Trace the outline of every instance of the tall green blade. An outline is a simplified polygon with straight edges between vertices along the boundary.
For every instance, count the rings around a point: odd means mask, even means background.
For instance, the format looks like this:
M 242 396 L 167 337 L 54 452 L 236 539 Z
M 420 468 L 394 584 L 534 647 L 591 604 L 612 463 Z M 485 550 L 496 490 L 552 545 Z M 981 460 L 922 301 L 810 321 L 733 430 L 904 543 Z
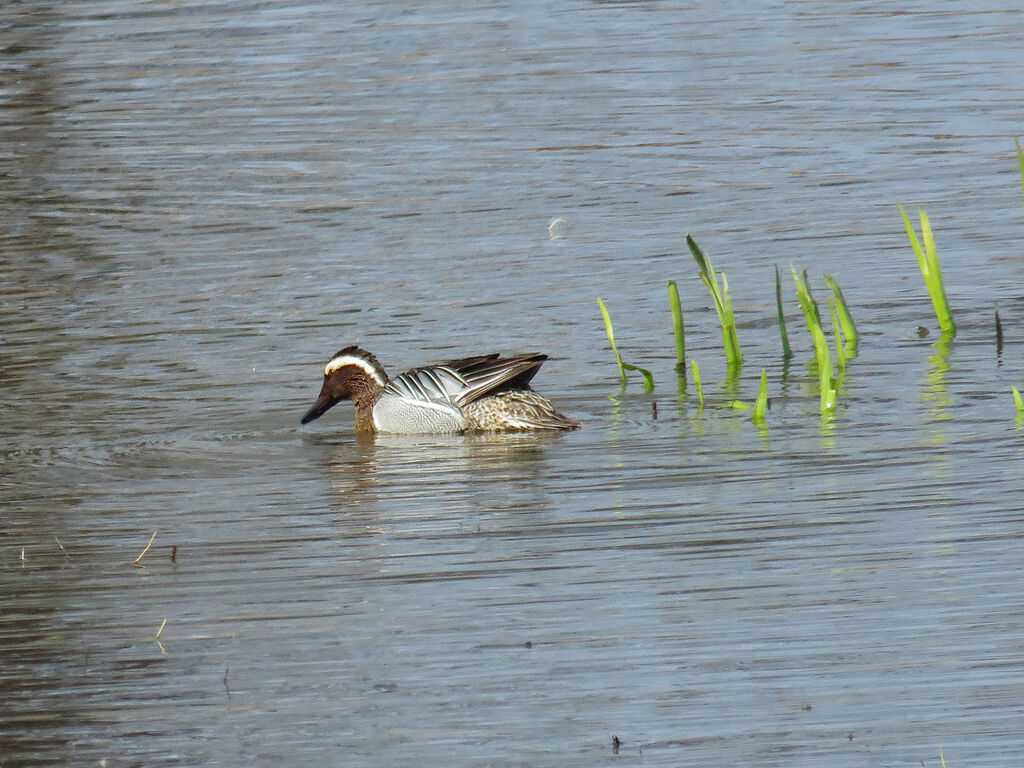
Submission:
M 698 365 L 695 359 L 690 360 L 693 381 L 698 400 L 698 405 L 701 409 L 704 404 L 704 399 Z
M 1022 191 L 1022 196 L 1024 196 L 1024 153 L 1018 140 L 1015 137 L 1015 144 L 1021 179 Z
M 621 356 L 617 349 L 614 338 L 613 326 L 608 312 L 604 303 L 599 296 L 597 299 L 603 319 L 606 333 L 610 346 L 614 354 L 619 371 L 622 387 L 625 388 L 627 381 L 626 373 Z
M 928 266 L 926 257 L 915 230 L 902 205 L 900 205 L 899 210 L 912 248 L 918 261 L 920 270 L 927 282 Z
M 838 315 L 837 302 L 834 298 L 830 298 L 828 302 L 836 351 L 836 360 L 837 368 L 841 371 L 845 369 L 846 360 L 845 351 L 845 345 L 843 342 L 843 333 Z
M 804 280 L 791 264 L 791 271 L 794 281 L 798 302 L 805 317 L 805 321 L 809 328 L 813 325 L 820 325 L 820 321 L 816 308 L 808 290 Z
M 742 364 L 742 355 L 740 350 L 728 285 L 724 271 L 722 275 L 722 283 L 721 288 L 711 261 L 688 232 L 686 239 L 689 249 L 699 267 L 702 280 L 710 292 L 720 322 L 723 344 L 729 368 L 739 368 Z
M 601 311 L 605 326 L 606 334 L 618 365 L 622 387 L 625 388 L 627 381 L 626 370 L 632 370 L 638 372 L 643 376 L 645 391 L 650 392 L 654 390 L 654 384 L 653 377 L 650 371 L 644 368 L 624 362 L 619 352 L 615 343 L 613 329 L 609 314 L 601 298 L 597 296 L 597 301 Z
M 786 360 L 790 359 L 793 355 L 788 338 L 782 301 L 782 295 L 780 275 L 777 264 L 775 267 L 776 294 L 778 322 L 783 350 L 783 358 Z
M 831 357 L 827 341 L 820 325 L 815 325 L 811 330 L 817 357 L 819 378 L 820 410 L 823 416 L 829 414 L 834 407 L 835 391 L 832 387 L 832 370 Z
M 821 326 L 816 306 L 811 297 L 805 281 L 791 265 L 791 270 L 796 288 L 797 297 L 805 316 L 806 323 L 813 340 L 819 379 L 820 407 L 822 415 L 828 415 L 834 407 L 835 392 L 832 386 L 832 366 L 831 355 L 827 340 Z
M 677 373 L 685 377 L 686 373 L 685 354 L 685 335 L 684 322 L 678 290 L 675 281 L 669 280 L 668 285 L 668 290 L 670 309 L 672 317 L 677 356 L 677 362 L 675 368 Z
M 858 341 L 858 336 L 852 316 L 842 291 L 835 279 L 830 274 L 824 274 L 824 279 L 834 295 L 836 304 L 835 308 L 842 331 L 845 343 L 845 357 L 852 357 L 856 350 Z
M 821 316 L 818 303 L 813 295 L 808 277 L 807 269 L 806 268 L 801 271 L 804 289 L 809 299 L 818 323 L 821 324 Z
M 900 212 L 913 250 L 918 261 L 919 267 L 927 287 L 940 328 L 943 334 L 951 337 L 955 335 L 956 329 L 949 307 L 934 239 L 928 218 L 923 208 L 918 208 L 921 227 L 921 241 L 917 236 L 912 224 L 904 209 L 900 206 Z
M 731 297 L 725 271 L 721 272 L 723 302 L 727 327 L 723 326 L 723 337 L 726 341 L 726 349 L 729 366 L 737 369 L 742 363 L 742 356 L 740 350 Z
M 761 425 L 764 421 L 764 414 L 767 407 L 767 378 L 766 369 L 762 368 L 758 394 L 753 408 L 752 419 L 756 425 Z

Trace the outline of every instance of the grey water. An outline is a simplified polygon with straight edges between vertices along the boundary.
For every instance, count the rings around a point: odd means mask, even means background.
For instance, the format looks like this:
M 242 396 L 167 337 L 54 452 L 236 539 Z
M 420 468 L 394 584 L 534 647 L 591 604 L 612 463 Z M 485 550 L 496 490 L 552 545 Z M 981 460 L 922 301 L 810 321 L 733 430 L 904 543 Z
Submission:
M 842 2 L 337 2 L 101 0 L 5 3 L 0 19 L 0 765 L 903 766 L 1014 766 L 1024 751 L 1024 439 L 1009 388 L 1024 385 L 1024 211 L 1013 137 L 1024 132 L 1024 16 L 1013 4 Z M 490 351 L 542 351 L 551 355 L 534 384 L 583 427 L 567 435 L 356 438 L 346 404 L 304 428 L 297 422 L 317 393 L 324 360 L 351 342 L 371 349 L 389 370 Z M 804 270 L 824 307 L 826 272 L 841 283 L 861 335 L 857 354 L 841 374 L 834 417 L 821 418 L 809 339 L 792 292 L 790 265 Z M 925 207 L 934 229 L 959 333 L 942 341 L 896 206 Z M 746 362 L 737 381 L 729 381 L 712 304 L 684 244 L 689 231 L 728 276 Z M 677 281 L 706 400 L 676 375 L 666 282 Z M 624 359 L 653 370 L 652 394 L 634 377 L 622 390 L 595 299 L 608 304 Z M 775 266 L 781 270 L 794 359 L 784 363 L 775 318 Z M 762 428 L 728 402 L 753 400 L 764 367 L 772 403 Z M 1005 343 L 994 341 L 997 305 Z

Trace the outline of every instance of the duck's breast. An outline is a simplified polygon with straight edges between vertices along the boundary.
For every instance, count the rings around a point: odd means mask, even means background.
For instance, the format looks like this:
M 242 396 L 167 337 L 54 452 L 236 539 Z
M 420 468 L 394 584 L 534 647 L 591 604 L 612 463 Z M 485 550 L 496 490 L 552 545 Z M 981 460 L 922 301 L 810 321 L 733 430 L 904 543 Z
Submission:
M 427 433 L 453 433 L 463 431 L 466 427 L 466 421 L 460 410 L 449 403 L 424 400 L 414 400 L 385 391 L 373 407 L 373 419 L 375 428 L 380 432 L 412 434 Z

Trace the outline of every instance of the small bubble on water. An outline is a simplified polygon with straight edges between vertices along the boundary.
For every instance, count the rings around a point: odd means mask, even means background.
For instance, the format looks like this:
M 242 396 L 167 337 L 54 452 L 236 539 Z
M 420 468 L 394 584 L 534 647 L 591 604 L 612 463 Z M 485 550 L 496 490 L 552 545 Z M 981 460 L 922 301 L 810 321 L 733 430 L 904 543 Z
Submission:
M 549 239 L 562 239 L 567 237 L 570 228 L 569 223 L 566 219 L 559 217 L 552 219 L 548 226 Z

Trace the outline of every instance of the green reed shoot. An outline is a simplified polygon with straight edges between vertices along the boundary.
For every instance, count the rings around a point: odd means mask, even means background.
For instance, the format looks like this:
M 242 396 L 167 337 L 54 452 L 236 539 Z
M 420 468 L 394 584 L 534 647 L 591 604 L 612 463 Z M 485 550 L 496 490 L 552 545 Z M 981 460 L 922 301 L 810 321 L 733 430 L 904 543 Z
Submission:
M 818 303 L 814 296 L 812 291 L 807 269 L 804 268 L 801 273 L 804 289 L 812 307 L 819 324 L 821 321 L 821 317 Z
M 723 344 L 729 367 L 738 369 L 742 364 L 742 356 L 739 345 L 731 299 L 725 272 L 721 273 L 721 286 L 710 260 L 699 247 L 691 235 L 687 233 L 686 242 L 701 271 L 701 278 L 711 294 L 721 325 Z
M 764 414 L 767 407 L 767 378 L 766 369 L 762 368 L 758 394 L 753 408 L 752 419 L 755 424 L 759 426 L 763 425 L 764 421 Z
M 908 238 L 917 258 L 920 270 L 927 286 L 941 331 L 945 335 L 952 337 L 956 332 L 955 324 L 950 312 L 932 231 L 924 209 L 918 208 L 921 227 L 921 239 L 924 245 L 919 240 L 913 226 L 902 205 L 898 207 L 907 232 Z
M 817 305 L 814 301 L 807 286 L 806 277 L 800 275 L 791 265 L 791 270 L 795 285 L 798 302 L 805 317 L 805 322 L 809 330 L 814 335 L 814 329 L 821 330 L 820 316 Z M 821 349 L 816 345 L 815 349 L 816 361 L 820 368 L 823 362 L 827 362 L 830 368 L 830 358 L 827 343 L 824 348 L 826 361 L 822 359 Z
M 607 337 L 619 368 L 620 377 L 623 389 L 627 382 L 626 371 L 629 370 L 637 371 L 643 376 L 645 391 L 650 393 L 654 388 L 653 376 L 649 370 L 627 363 L 623 361 L 615 343 L 613 329 L 609 314 L 601 298 L 597 296 L 597 301 L 601 310 Z
M 678 290 L 675 281 L 669 280 L 668 285 L 668 291 L 670 307 L 672 317 L 677 356 L 677 362 L 675 368 L 676 372 L 685 377 L 686 373 L 685 354 L 684 320 Z
M 1024 152 L 1021 147 L 1019 141 L 1015 138 L 1016 152 L 1021 176 L 1022 194 L 1024 196 Z
M 696 359 L 691 359 L 690 362 L 693 382 L 698 400 L 698 405 L 701 409 L 704 404 L 704 399 L 701 382 L 698 365 Z
M 853 319 L 843 293 L 836 280 L 830 274 L 824 274 L 824 280 L 831 290 L 835 299 L 835 308 L 842 331 L 845 347 L 844 351 L 847 358 L 855 356 L 858 342 L 858 336 Z
M 601 311 L 604 323 L 606 334 L 615 357 L 619 371 L 622 387 L 625 388 L 627 381 L 626 371 L 614 340 L 614 335 L 613 328 L 609 314 L 601 298 L 597 296 L 597 301 Z
M 832 362 L 828 342 L 822 329 L 816 305 L 811 297 L 804 279 L 791 267 L 799 303 L 804 313 L 807 326 L 813 340 L 819 377 L 820 407 L 822 415 L 828 415 L 834 408 L 835 391 L 832 385 Z
M 783 350 L 783 356 L 784 360 L 790 359 L 793 355 L 788 338 L 782 301 L 782 293 L 780 275 L 777 264 L 775 266 L 776 295 L 778 323 L 779 327 Z
M 1018 418 L 1024 418 L 1024 401 L 1020 392 L 1016 386 L 1012 386 L 1011 388 L 1017 411 Z
M 837 368 L 841 371 L 845 369 L 846 359 L 846 347 L 843 342 L 842 331 L 838 315 L 837 302 L 834 298 L 829 298 L 828 302 L 836 351 L 836 360 Z

